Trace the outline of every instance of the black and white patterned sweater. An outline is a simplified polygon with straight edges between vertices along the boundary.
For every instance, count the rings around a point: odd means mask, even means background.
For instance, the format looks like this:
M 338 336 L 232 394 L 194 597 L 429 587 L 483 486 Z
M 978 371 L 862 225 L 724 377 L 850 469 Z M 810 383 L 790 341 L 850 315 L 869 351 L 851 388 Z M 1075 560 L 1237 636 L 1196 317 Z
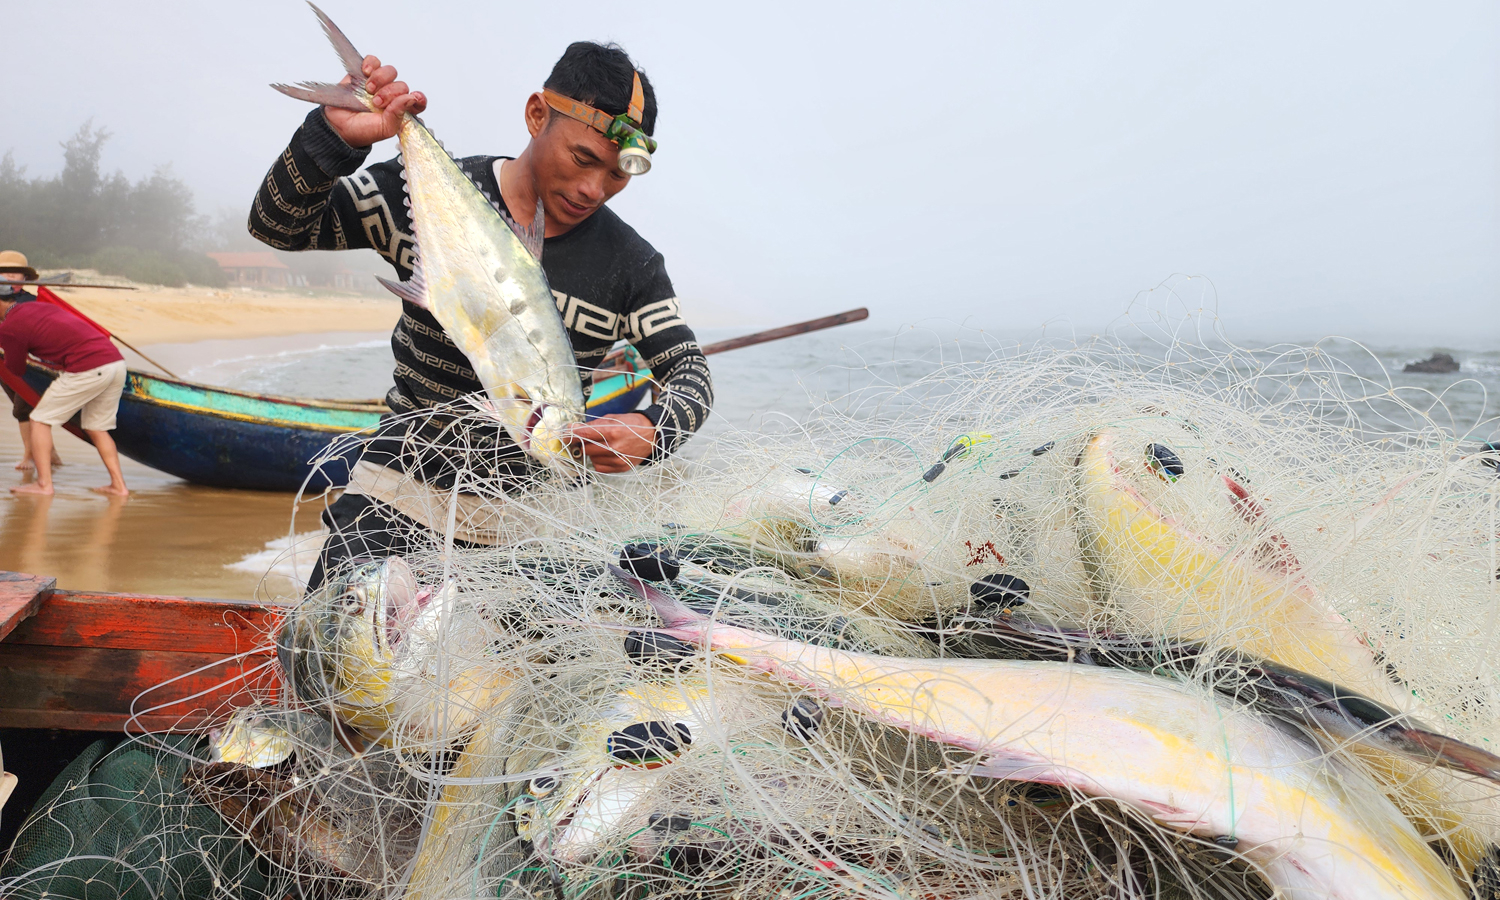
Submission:
M 683 320 L 662 256 L 606 206 L 566 234 L 545 240 L 542 262 L 587 387 L 591 373 L 615 342 L 624 337 L 642 354 L 662 390 L 656 403 L 642 411 L 657 428 L 655 459 L 674 451 L 703 425 L 714 399 L 710 374 L 695 335 Z M 350 148 L 329 126 L 320 109 L 314 109 L 269 172 L 256 196 L 249 220 L 250 234 L 280 250 L 374 249 L 391 262 L 402 281 L 410 277 L 416 253 L 399 160 L 361 167 L 369 149 Z M 459 397 L 483 390 L 468 361 L 429 312 L 403 300 L 403 313 L 391 337 L 396 366 L 387 402 L 396 414 L 429 409 L 429 416 L 389 416 L 366 448 L 365 458 L 411 473 L 440 488 L 451 487 L 454 468 L 463 465 L 481 477 L 510 481 L 529 472 L 523 453 L 501 429 L 464 423 L 460 434 L 452 433 Z M 504 209 L 491 155 L 458 159 L 459 167 L 497 208 Z M 415 441 L 405 440 L 410 428 L 420 429 Z M 452 450 L 442 448 L 445 433 Z

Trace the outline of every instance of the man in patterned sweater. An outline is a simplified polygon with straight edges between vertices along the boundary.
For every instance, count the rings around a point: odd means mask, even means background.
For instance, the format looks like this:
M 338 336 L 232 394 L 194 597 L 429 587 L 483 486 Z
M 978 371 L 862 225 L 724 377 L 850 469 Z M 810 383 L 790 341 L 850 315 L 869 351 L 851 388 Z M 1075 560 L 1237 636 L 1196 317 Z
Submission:
M 652 85 L 619 47 L 580 42 L 569 46 L 540 91 L 527 98 L 523 115 L 532 140 L 518 157 L 469 157 L 457 163 L 495 206 L 527 222 L 540 199 L 547 218 L 542 262 L 586 383 L 616 341 L 624 337 L 642 354 L 661 388 L 657 401 L 644 411 L 611 416 L 577 427 L 574 433 L 598 472 L 623 472 L 671 453 L 704 423 L 714 397 L 709 371 L 694 334 L 682 319 L 662 255 L 604 205 L 632 179 L 621 168 L 618 135 L 605 136 L 600 123 L 636 112 L 640 132 L 653 133 L 657 111 Z M 330 532 L 308 588 L 317 588 L 338 565 L 352 558 L 404 553 L 414 546 L 417 528 L 443 533 L 450 494 L 459 476 L 511 488 L 531 474 L 526 456 L 498 426 L 476 423 L 459 398 L 483 390 L 467 360 L 429 312 L 406 302 L 391 340 L 397 367 L 387 401 L 393 411 L 366 445 L 345 494 L 323 513 Z M 427 98 L 397 79 L 396 69 L 369 55 L 362 70 L 379 113 L 318 108 L 309 115 L 260 187 L 249 220 L 249 231 L 262 242 L 284 250 L 374 248 L 407 279 L 416 254 L 399 159 L 360 168 L 373 143 L 394 136 L 401 114 L 423 112 Z M 475 498 L 459 494 L 458 544 L 486 543 L 487 530 L 466 513 Z

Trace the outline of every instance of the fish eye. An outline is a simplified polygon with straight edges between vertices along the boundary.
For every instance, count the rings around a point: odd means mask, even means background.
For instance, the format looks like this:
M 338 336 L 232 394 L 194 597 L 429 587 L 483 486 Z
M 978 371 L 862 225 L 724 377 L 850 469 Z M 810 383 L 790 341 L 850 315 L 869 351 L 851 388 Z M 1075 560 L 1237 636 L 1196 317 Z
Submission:
M 620 730 L 611 733 L 606 740 L 606 749 L 610 756 L 617 761 L 629 764 L 671 759 L 681 754 L 692 742 L 691 731 L 685 723 L 658 721 L 653 720 L 631 724 Z
M 790 707 L 781 713 L 783 727 L 790 733 L 805 740 L 811 737 L 820 727 L 824 718 L 824 711 L 821 705 L 809 698 L 803 697 L 797 699 Z
M 1022 578 L 1008 573 L 993 573 L 979 578 L 970 585 L 969 592 L 977 611 L 992 616 L 1012 607 L 1026 603 L 1029 599 L 1031 591 L 1029 584 Z
M 557 785 L 558 779 L 552 775 L 541 775 L 532 779 L 528 786 L 528 791 L 531 796 L 536 797 L 544 797 L 551 793 Z
M 1165 445 L 1156 443 L 1149 443 L 1145 449 L 1145 462 L 1148 468 L 1156 474 L 1163 481 L 1169 483 L 1175 482 L 1178 478 L 1185 474 L 1185 467 L 1181 459 L 1175 452 Z

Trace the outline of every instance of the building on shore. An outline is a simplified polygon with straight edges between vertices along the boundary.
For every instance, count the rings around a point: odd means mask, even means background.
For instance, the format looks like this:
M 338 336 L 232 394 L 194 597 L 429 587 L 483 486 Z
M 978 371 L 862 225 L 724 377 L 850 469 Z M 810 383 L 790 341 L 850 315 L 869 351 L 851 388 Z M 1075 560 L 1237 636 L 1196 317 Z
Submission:
M 217 263 L 224 272 L 230 285 L 246 285 L 280 287 L 291 287 L 293 283 L 289 267 L 280 261 L 270 251 L 253 251 L 249 252 L 211 252 L 206 254 Z

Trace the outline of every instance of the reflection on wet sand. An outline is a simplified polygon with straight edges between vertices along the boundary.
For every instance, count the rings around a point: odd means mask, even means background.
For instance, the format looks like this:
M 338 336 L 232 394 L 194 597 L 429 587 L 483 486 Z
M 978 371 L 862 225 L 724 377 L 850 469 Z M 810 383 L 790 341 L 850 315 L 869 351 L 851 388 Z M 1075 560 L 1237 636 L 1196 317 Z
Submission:
M 191 485 L 127 460 L 121 460 L 133 494 L 128 498 L 108 498 L 88 490 L 109 480 L 92 448 L 59 431 L 57 445 L 66 465 L 54 472 L 55 496 L 16 496 L 0 490 L 0 569 L 53 576 L 63 588 L 228 598 L 287 597 L 295 592 L 290 580 L 276 575 L 262 583 L 263 567 L 227 568 L 254 554 L 264 554 L 269 542 L 286 539 L 292 522 L 292 495 L 216 489 Z M 0 428 L 0 486 L 34 480 L 34 473 L 12 472 L 8 462 L 20 459 L 21 445 L 15 428 Z M 315 531 L 321 500 L 303 504 L 297 523 L 297 533 Z

